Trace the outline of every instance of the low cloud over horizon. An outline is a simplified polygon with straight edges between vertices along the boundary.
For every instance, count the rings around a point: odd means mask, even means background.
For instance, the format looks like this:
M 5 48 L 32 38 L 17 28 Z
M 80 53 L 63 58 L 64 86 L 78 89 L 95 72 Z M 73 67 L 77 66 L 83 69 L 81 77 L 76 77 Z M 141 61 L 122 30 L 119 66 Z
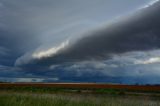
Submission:
M 60 2 L 48 0 L 44 4 L 43 1 L 23 1 L 16 0 L 17 3 L 6 0 L 0 0 L 1 15 L 0 16 L 0 61 L 0 80 L 9 81 L 13 78 L 15 82 L 94 82 L 123 83 L 132 84 L 136 83 L 145 84 L 159 84 L 160 80 L 156 79 L 160 76 L 160 66 L 159 68 L 160 60 L 160 23 L 159 18 L 160 4 L 159 0 L 153 1 L 155 0 L 142 0 L 141 2 L 137 0 L 133 1 L 124 1 L 124 4 L 114 0 L 112 1 L 101 0 L 92 2 L 88 0 L 85 2 L 78 2 L 80 5 L 76 7 L 77 3 L 71 0 L 67 2 L 63 1 Z M 58 5 L 63 8 L 56 7 Z M 58 4 L 54 5 L 54 3 Z

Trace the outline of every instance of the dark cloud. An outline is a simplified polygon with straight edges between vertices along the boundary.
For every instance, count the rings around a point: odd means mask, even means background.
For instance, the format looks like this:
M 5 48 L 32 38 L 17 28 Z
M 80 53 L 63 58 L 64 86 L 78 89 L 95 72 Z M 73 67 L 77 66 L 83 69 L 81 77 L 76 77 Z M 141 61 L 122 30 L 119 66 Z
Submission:
M 127 52 L 131 51 L 157 49 L 160 47 L 160 23 L 159 18 L 160 20 L 160 16 L 158 13 L 160 10 L 160 2 L 145 10 L 141 10 L 133 15 L 129 16 L 128 18 L 124 18 L 121 22 L 114 23 L 111 25 L 99 31 L 95 31 L 90 34 L 90 35 L 78 40 L 77 42 L 66 49 L 63 50 L 57 54 L 52 58 L 53 61 L 57 59 L 57 61 L 63 59 L 68 61 L 77 60 L 77 61 L 86 59 L 99 58 L 105 58 L 106 54 L 108 57 L 110 54 L 114 54 Z
M 131 84 L 138 83 L 159 83 L 158 78 L 160 74 L 159 70 L 160 54 L 159 56 L 160 40 L 160 17 L 159 13 L 160 9 L 160 3 L 146 5 L 142 6 L 143 4 L 147 3 L 147 0 L 135 0 L 131 1 L 125 0 L 109 0 L 111 1 L 103 0 L 96 1 L 88 0 L 84 1 L 62 0 L 58 1 L 46 0 L 47 1 L 39 0 L 27 0 L 29 1 L 21 0 L 12 1 L 8 0 L 0 0 L 0 79 L 1 81 L 20 82 L 100 82 L 123 83 Z M 144 7 L 133 14 L 133 10 L 134 10 L 140 7 Z M 132 12 L 129 16 L 121 17 L 129 12 Z M 98 26 L 103 24 L 103 28 Z
M 158 49 L 160 48 L 160 17 L 159 13 L 160 9 L 160 2 L 157 2 L 157 3 L 147 8 L 142 9 L 138 11 L 133 15 L 128 16 L 120 20 L 98 30 L 94 31 L 88 35 L 79 39 L 74 43 L 70 44 L 54 53 L 49 54 L 50 56 L 35 58 L 32 59 L 27 62 L 19 62 L 18 66 L 19 65 L 30 65 L 34 64 L 39 65 L 44 65 L 59 64 L 67 62 L 75 62 L 79 61 L 97 59 L 95 60 L 110 58 L 113 54 L 117 54 L 134 51 L 142 51 Z M 22 58 L 21 60 L 25 61 L 26 60 Z
M 5 56 L 8 54 L 9 50 L 7 48 L 0 46 L 0 57 Z
M 36 40 L 36 38 L 33 33 L 29 33 L 29 32 L 25 30 L 17 31 L 13 31 L 6 29 L 0 29 L 0 64 L 4 65 L 13 66 L 15 61 L 18 57 L 31 50 L 34 48 L 35 48 L 39 45 L 39 41 Z

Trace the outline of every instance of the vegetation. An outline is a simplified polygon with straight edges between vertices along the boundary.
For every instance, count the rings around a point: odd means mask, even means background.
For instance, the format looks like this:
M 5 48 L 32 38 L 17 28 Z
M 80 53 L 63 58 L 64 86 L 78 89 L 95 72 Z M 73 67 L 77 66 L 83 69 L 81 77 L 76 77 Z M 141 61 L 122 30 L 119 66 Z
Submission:
M 74 87 L 72 84 L 70 89 L 68 85 L 62 86 L 51 84 L 48 85 L 40 84 L 40 86 L 33 85 L 15 84 L 1 84 L 0 89 L 0 106 L 160 106 L 160 97 L 159 86 L 153 86 L 154 88 L 153 92 L 152 89 L 151 91 L 152 86 L 147 86 L 141 87 L 140 91 L 137 86 L 129 86 L 130 88 L 133 87 L 137 89 L 124 89 L 123 86 L 117 85 L 119 86 L 114 88 L 103 88 L 103 86 L 99 88 L 91 88 L 90 85 L 86 85 L 82 87 L 78 87 L 80 85 L 76 85 L 77 87 Z M 148 90 L 143 91 L 144 88 Z M 145 88 L 146 87 L 150 87 L 149 88 Z M 117 87 L 118 89 L 115 89 Z M 93 85 L 96 86 L 98 85 Z M 111 85 L 106 85 L 109 86 Z
M 119 94 L 121 92 L 125 92 L 121 90 L 109 89 L 87 89 L 83 88 L 85 89 L 77 88 L 62 88 L 46 87 L 33 87 L 29 86 L 31 87 L 4 87 L 6 88 L 0 87 L 1 92 L 2 91 L 7 91 L 22 92 L 28 92 L 33 93 L 31 92 L 38 93 L 90 93 L 105 94 L 113 94 L 111 95 L 115 94 Z
M 125 92 L 140 93 L 158 93 L 159 95 L 160 91 L 160 86 L 158 85 L 124 85 L 116 84 L 118 85 L 108 84 L 104 84 L 86 83 L 76 83 L 78 84 L 70 83 L 0 83 L 0 91 L 6 90 L 11 91 L 16 91 L 21 92 L 25 91 L 30 92 L 50 93 L 63 92 L 74 92 L 79 93 L 83 92 L 88 93 L 88 92 L 92 93 L 113 94 L 125 94 Z
M 37 93 L 26 93 L 8 92 L 0 92 L 0 106 L 160 106 L 160 100 L 153 97 L 147 96 L 142 97 L 140 96 L 116 96 L 106 95 L 88 94 L 67 94 L 63 93 L 59 94 L 51 94 L 41 93 L 43 94 Z

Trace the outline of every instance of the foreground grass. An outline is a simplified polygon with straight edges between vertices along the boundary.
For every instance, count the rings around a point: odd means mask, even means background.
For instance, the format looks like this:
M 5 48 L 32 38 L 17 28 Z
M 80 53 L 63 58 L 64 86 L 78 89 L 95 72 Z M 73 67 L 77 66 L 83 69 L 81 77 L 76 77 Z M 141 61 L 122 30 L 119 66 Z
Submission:
M 25 93 L 7 92 L 0 92 L 0 106 L 160 106 L 160 99 L 148 96 L 116 96 L 106 95 L 88 94 L 81 94 L 69 93 L 53 94 L 49 94 L 41 93 L 43 94 L 37 93 Z

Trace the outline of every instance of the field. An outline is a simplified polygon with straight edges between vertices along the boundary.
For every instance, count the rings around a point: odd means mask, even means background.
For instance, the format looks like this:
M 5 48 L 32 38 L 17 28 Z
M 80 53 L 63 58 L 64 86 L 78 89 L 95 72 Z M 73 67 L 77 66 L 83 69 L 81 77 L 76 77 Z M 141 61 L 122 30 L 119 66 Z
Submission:
M 0 86 L 0 106 L 160 106 L 160 86 L 138 86 L 124 85 L 102 84 L 89 84 L 85 83 L 81 84 L 65 83 L 55 83 L 49 84 L 51 83 L 46 84 L 36 83 L 1 83 Z

